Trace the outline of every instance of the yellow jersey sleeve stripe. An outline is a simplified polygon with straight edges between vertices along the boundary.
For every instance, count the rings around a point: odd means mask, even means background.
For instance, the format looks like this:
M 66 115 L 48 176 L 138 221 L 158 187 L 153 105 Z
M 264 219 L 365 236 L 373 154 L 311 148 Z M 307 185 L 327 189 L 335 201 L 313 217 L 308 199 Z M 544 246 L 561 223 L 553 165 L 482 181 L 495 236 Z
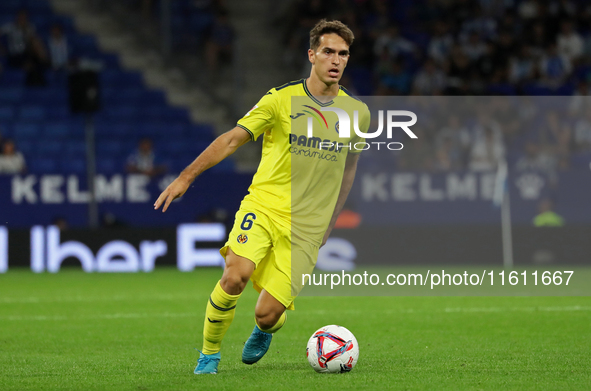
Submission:
M 250 134 L 252 142 L 253 141 L 255 141 L 255 138 L 253 132 L 251 131 L 246 127 L 240 124 L 237 124 L 236 126 L 241 128 L 248 132 Z

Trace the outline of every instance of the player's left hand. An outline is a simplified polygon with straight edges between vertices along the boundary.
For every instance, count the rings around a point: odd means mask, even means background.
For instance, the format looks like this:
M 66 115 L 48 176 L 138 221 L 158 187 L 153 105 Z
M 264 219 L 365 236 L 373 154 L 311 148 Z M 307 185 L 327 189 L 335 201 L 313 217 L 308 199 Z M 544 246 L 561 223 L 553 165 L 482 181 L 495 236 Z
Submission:
M 162 192 L 154 204 L 154 209 L 156 210 L 164 203 L 162 211 L 164 213 L 168 208 L 172 201 L 182 196 L 187 190 L 191 182 L 186 180 L 180 176 L 179 176 Z

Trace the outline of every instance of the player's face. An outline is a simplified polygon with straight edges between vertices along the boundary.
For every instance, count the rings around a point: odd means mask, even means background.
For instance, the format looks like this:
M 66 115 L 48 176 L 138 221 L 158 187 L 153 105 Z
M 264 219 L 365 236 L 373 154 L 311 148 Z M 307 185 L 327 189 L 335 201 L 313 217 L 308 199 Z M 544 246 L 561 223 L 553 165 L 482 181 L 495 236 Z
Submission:
M 309 59 L 313 66 L 313 70 L 321 81 L 328 85 L 338 83 L 341 78 L 349 58 L 349 47 L 343 38 L 336 34 L 332 33 L 330 34 L 325 34 L 320 37 L 320 44 L 316 50 L 309 49 Z

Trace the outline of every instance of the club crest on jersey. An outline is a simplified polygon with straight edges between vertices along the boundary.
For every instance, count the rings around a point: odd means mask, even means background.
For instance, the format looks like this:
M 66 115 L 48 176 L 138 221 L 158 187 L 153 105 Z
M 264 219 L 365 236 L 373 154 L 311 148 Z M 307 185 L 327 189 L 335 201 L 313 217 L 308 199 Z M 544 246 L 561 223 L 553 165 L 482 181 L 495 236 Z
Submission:
M 245 234 L 240 234 L 237 238 L 238 243 L 243 244 L 247 242 L 248 240 L 248 236 Z

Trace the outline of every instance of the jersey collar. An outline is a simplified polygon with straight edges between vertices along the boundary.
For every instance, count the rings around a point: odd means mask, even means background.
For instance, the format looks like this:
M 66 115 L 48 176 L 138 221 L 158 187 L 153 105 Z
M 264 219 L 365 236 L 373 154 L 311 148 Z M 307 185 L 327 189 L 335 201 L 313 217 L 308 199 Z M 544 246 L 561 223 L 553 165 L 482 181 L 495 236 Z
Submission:
M 333 100 L 328 101 L 330 102 L 323 103 L 316 99 L 310 92 L 307 87 L 306 83 L 306 79 L 301 79 L 302 85 L 304 89 L 304 90 L 308 96 L 309 97 L 317 104 L 322 107 L 324 107 L 329 106 L 333 104 Z M 340 88 L 339 86 L 339 90 L 340 92 Z

